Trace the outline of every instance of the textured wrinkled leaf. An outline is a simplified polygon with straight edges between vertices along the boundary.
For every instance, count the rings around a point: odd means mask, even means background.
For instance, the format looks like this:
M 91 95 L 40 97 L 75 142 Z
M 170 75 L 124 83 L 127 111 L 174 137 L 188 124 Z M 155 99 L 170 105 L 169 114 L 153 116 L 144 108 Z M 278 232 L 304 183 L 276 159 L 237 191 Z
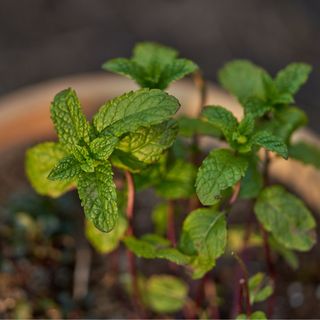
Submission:
M 51 171 L 47 178 L 50 180 L 70 180 L 78 176 L 81 172 L 81 164 L 72 156 L 66 156 L 57 163 Z
M 315 234 L 314 229 L 315 225 L 315 221 L 310 212 L 306 207 L 303 202 L 280 186 L 273 186 L 267 188 L 262 191 L 255 205 L 255 212 L 258 219 L 267 231 L 271 232 L 276 240 L 287 248 L 302 251 L 307 251 L 315 244 Z
M 184 305 L 187 299 L 188 289 L 187 285 L 180 279 L 176 277 L 169 275 L 154 275 L 149 278 L 144 289 L 146 292 L 146 301 L 150 309 L 156 312 L 163 313 L 169 313 L 179 311 Z
M 228 91 L 237 97 L 242 100 L 243 99 L 254 96 L 260 98 L 265 98 L 266 94 L 265 85 L 265 78 L 270 78 L 266 72 L 266 71 L 250 62 L 246 60 L 235 60 L 228 63 L 219 71 L 218 76 L 220 84 Z
M 52 142 L 46 142 L 37 145 L 29 149 L 26 153 L 25 168 L 27 176 L 32 186 L 39 194 L 43 195 L 47 195 L 53 197 L 58 197 L 67 191 L 74 187 L 74 183 L 70 180 L 66 181 L 52 181 L 48 179 L 48 176 L 57 163 L 68 155 L 66 151 L 61 144 L 56 143 Z
M 199 135 L 207 135 L 215 137 L 221 137 L 222 134 L 220 130 L 216 128 L 208 122 L 195 118 L 190 118 L 186 116 L 183 116 L 178 119 L 179 127 L 179 135 L 185 137 L 191 137 L 196 134 Z
M 171 82 L 181 79 L 187 75 L 192 73 L 196 71 L 198 67 L 195 63 L 190 60 L 184 59 L 176 59 L 173 61 L 165 67 L 161 75 L 159 84 L 155 88 L 163 89 L 167 88 Z
M 258 118 L 261 117 L 268 112 L 272 110 L 272 105 L 268 102 L 263 99 L 256 97 L 249 97 L 247 98 L 242 100 L 241 103 L 243 105 L 245 114 L 251 114 L 254 118 Z
M 142 87 L 164 89 L 172 82 L 182 78 L 188 74 L 193 72 L 198 69 L 197 65 L 191 61 L 186 59 L 177 59 L 178 52 L 171 48 L 159 44 L 148 42 L 140 43 L 135 46 L 132 59 L 119 58 L 110 60 L 103 65 L 104 69 L 120 74 L 124 75 L 134 80 Z
M 146 127 L 160 123 L 169 119 L 176 113 L 180 105 L 177 99 L 158 89 L 141 89 L 136 91 L 132 91 L 109 101 L 99 109 L 99 112 L 93 117 L 93 123 L 98 132 L 107 133 L 111 133 L 118 137 L 125 133 L 133 132 L 142 126 Z
M 230 141 L 232 137 L 233 132 L 237 129 L 238 125 L 238 121 L 230 111 L 222 107 L 218 106 L 208 106 L 203 109 L 202 114 L 208 121 L 212 125 L 219 130 L 223 132 L 224 136 Z
M 114 227 L 118 219 L 117 199 L 115 186 L 113 180 L 113 173 L 110 164 L 104 162 L 104 165 L 96 167 L 94 172 L 88 173 L 83 172 L 78 178 L 77 183 L 78 191 L 85 214 L 88 220 L 92 221 L 96 228 L 104 232 L 110 232 Z
M 294 131 L 303 126 L 307 124 L 307 117 L 303 111 L 295 107 L 283 107 L 275 112 L 274 117 L 271 122 L 267 123 L 266 130 L 270 131 L 276 136 L 286 142 L 289 142 L 291 136 Z
M 163 152 L 171 146 L 175 140 L 178 130 L 177 122 L 174 120 L 170 120 L 163 123 L 146 128 L 142 127 L 138 129 L 134 132 L 124 137 L 120 142 L 117 147 L 119 149 L 130 154 L 138 160 L 148 164 L 155 162 L 159 159 Z
M 105 70 L 125 76 L 129 77 L 131 79 L 136 81 L 139 85 L 143 87 L 144 86 L 144 82 L 145 74 L 143 68 L 140 66 L 135 62 L 129 59 L 123 58 L 116 58 L 110 60 L 103 64 L 102 68 Z
M 320 147 L 312 144 L 310 144 L 303 142 L 299 142 L 295 144 L 294 144 L 289 147 L 289 157 L 300 161 L 306 164 L 308 164 L 312 165 L 318 169 L 320 169 Z
M 264 301 L 268 298 L 270 297 L 273 292 L 273 289 L 268 279 L 265 274 L 264 274 L 260 272 L 252 276 L 249 280 L 248 287 L 249 285 L 250 299 L 250 304 L 254 304 L 255 303 Z
M 190 196 L 195 192 L 194 185 L 195 180 L 196 176 L 196 169 L 194 165 L 185 161 L 181 159 L 177 159 L 174 163 L 173 166 L 168 169 L 164 176 L 162 176 L 161 181 L 155 186 L 157 194 L 158 194 L 162 197 L 170 199 L 188 198 Z
M 288 158 L 288 150 L 287 146 L 283 141 L 281 138 L 279 138 L 271 133 L 267 131 L 261 131 L 257 133 L 252 137 L 251 143 L 257 145 L 266 149 L 270 151 L 276 152 L 279 155 L 286 159 Z
M 245 174 L 242 180 L 241 181 L 241 187 L 239 195 L 240 198 L 247 199 L 256 198 L 259 194 L 263 186 L 263 178 L 261 172 L 259 171 L 258 164 L 258 160 L 259 159 L 255 158 L 249 161 L 249 164 Z
M 151 73 L 152 71 L 156 74 L 162 68 L 170 63 L 177 57 L 178 53 L 175 49 L 157 43 L 151 42 L 142 42 L 135 45 L 133 52 L 133 60 L 141 66 L 143 67 Z
M 275 79 L 275 84 L 278 90 L 281 92 L 287 93 L 293 95 L 297 92 L 302 85 L 306 82 L 312 69 L 310 65 L 303 63 L 292 63 L 282 70 L 278 72 L 278 73 Z
M 107 160 L 111 155 L 114 149 L 118 142 L 118 138 L 112 135 L 107 135 L 105 136 L 99 137 L 90 142 L 89 146 L 91 151 L 96 159 L 101 160 Z
M 119 245 L 120 241 L 124 236 L 127 229 L 127 223 L 126 219 L 121 216 L 120 215 L 118 221 L 113 230 L 108 233 L 103 232 L 97 229 L 91 221 L 87 220 L 85 231 L 87 239 L 95 249 L 98 252 L 102 254 L 106 254 L 111 252 L 116 249 Z
M 244 117 L 241 121 L 238 126 L 238 130 L 239 134 L 246 136 L 247 136 L 251 135 L 254 130 L 255 124 L 254 117 L 250 114 L 248 114 L 244 116 Z
M 201 277 L 212 268 L 215 264 L 216 259 L 224 253 L 227 241 L 227 233 L 225 216 L 223 212 L 218 212 L 212 208 L 201 208 L 190 213 L 185 220 L 183 224 L 183 229 L 182 233 L 191 241 L 193 248 L 197 251 L 197 256 L 192 263 L 192 267 L 195 269 L 193 277 L 197 278 Z M 182 251 L 189 250 L 189 244 L 187 244 L 187 248 L 184 247 L 182 242 L 180 246 L 182 245 Z
M 231 150 L 225 149 L 219 149 L 217 150 L 213 150 L 203 162 L 198 171 L 196 182 L 196 191 L 200 200 L 203 205 L 211 205 L 215 203 L 217 199 L 221 196 L 221 192 L 237 183 L 245 174 L 248 164 L 247 159 L 240 155 L 235 155 Z
M 81 109 L 80 103 L 76 94 L 73 89 L 66 89 L 57 94 L 54 99 L 51 105 L 51 118 L 53 122 L 59 138 L 60 143 L 64 145 L 68 150 L 72 150 L 73 146 L 77 144 L 81 143 L 81 141 L 89 142 L 89 137 L 90 133 L 89 124 L 86 119 Z

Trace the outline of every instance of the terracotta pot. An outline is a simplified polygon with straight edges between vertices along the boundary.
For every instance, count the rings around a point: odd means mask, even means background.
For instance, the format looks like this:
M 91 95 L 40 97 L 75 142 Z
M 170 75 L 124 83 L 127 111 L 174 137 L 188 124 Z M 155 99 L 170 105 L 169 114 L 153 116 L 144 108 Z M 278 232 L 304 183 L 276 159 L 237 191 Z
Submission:
M 6 194 L 13 189 L 5 185 L 10 183 L 14 175 L 22 175 L 23 170 L 20 162 L 21 170 L 10 171 L 10 167 L 16 156 L 20 155 L 26 148 L 34 143 L 54 138 L 54 130 L 50 119 L 49 106 L 51 101 L 56 93 L 68 87 L 73 87 L 77 92 L 85 112 L 89 116 L 101 105 L 106 101 L 127 91 L 137 89 L 131 80 L 121 77 L 104 73 L 94 73 L 68 77 L 49 81 L 21 89 L 2 97 L 0 103 L 0 178 L 5 186 Z M 286 161 L 275 157 L 271 167 L 271 175 L 280 182 L 289 186 L 301 196 L 314 211 L 320 212 L 320 171 L 315 170 L 312 166 L 305 166 L 293 160 Z M 191 81 L 183 80 L 174 84 L 168 91 L 180 100 L 182 106 L 180 112 L 191 116 L 195 114 L 196 110 L 195 106 L 199 104 L 199 96 Z M 223 105 L 233 111 L 237 117 L 241 117 L 241 108 L 235 99 L 213 84 L 209 84 L 207 104 Z M 309 130 L 299 130 L 292 139 L 308 141 L 320 146 L 320 139 Z M 201 144 L 208 145 L 209 139 L 203 139 Z

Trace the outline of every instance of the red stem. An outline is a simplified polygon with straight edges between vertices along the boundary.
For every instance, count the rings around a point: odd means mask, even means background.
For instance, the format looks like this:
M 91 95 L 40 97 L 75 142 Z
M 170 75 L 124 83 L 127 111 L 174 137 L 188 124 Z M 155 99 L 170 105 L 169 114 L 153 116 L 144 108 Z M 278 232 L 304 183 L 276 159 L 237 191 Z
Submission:
M 141 297 L 138 282 L 136 263 L 134 254 L 129 250 L 127 250 L 128 268 L 131 276 L 132 290 L 132 295 L 133 303 L 137 311 L 138 310 L 142 310 Z M 127 206 L 126 211 L 128 222 L 127 236 L 133 236 L 133 218 L 134 212 L 135 190 L 133 178 L 130 172 L 125 171 L 125 175 L 127 182 Z
M 249 280 L 249 276 L 248 271 L 242 259 L 235 253 L 233 253 L 235 257 L 238 262 L 243 274 L 243 278 L 241 279 L 240 280 L 240 287 L 243 286 L 243 293 L 245 297 L 246 311 L 247 318 L 250 319 L 251 317 L 252 309 L 251 311 L 250 296 L 249 286 L 248 284 Z
M 266 261 L 267 266 L 270 279 L 271 279 L 273 290 L 274 291 L 275 287 L 276 276 L 275 267 L 272 257 L 271 250 L 268 239 L 268 233 L 260 223 L 260 228 L 263 238 L 263 242 Z M 271 296 L 268 300 L 268 316 L 270 319 L 273 313 L 275 302 L 275 297 L 274 292 Z
M 271 317 L 273 313 L 275 302 L 275 297 L 274 293 L 276 281 L 276 275 L 275 266 L 272 258 L 270 245 L 269 244 L 267 231 L 264 228 L 262 224 L 259 224 L 262 235 L 265 254 L 266 262 L 270 279 L 271 279 L 273 288 L 273 293 L 269 299 L 268 300 L 268 317 Z M 270 158 L 269 151 L 265 149 L 265 156 L 263 170 L 264 185 L 267 186 L 270 184 L 269 173 L 269 168 L 271 159 Z

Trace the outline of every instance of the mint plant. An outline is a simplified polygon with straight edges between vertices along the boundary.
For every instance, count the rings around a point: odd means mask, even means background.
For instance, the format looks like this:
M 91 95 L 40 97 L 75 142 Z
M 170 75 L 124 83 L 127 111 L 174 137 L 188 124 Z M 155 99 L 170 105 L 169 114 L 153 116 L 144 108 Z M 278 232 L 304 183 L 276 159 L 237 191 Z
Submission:
M 306 81 L 311 70 L 310 66 L 300 63 L 291 64 L 279 72 L 274 79 L 264 70 L 248 61 L 239 60 L 228 63 L 219 71 L 219 80 L 222 86 L 238 99 L 244 111 L 240 121 L 228 110 L 221 106 L 205 106 L 205 84 L 197 65 L 189 60 L 179 58 L 176 50 L 154 43 L 139 43 L 134 49 L 132 59 L 118 58 L 106 62 L 102 68 L 132 78 L 141 88 L 106 102 L 89 122 L 82 112 L 80 103 L 74 90 L 69 88 L 57 94 L 51 105 L 51 116 L 59 138 L 59 142 L 45 142 L 29 149 L 26 156 L 26 171 L 33 188 L 41 194 L 57 197 L 76 187 L 85 213 L 87 238 L 97 251 L 106 254 L 119 249 L 122 242 L 127 250 L 127 262 L 131 280 L 126 287 L 131 294 L 136 311 L 141 317 L 148 309 L 160 315 L 183 310 L 186 317 L 219 317 L 219 304 L 208 301 L 204 290 L 207 285 L 215 286 L 212 275 L 218 259 L 231 254 L 242 273 L 241 279 L 235 279 L 235 295 L 239 295 L 238 303 L 232 308 L 238 319 L 266 319 L 266 313 L 255 309 L 255 303 L 269 300 L 268 314 L 272 317 L 275 280 L 275 255 L 283 256 L 291 266 L 298 264 L 293 251 L 309 251 L 315 243 L 315 220 L 303 201 L 269 179 L 269 166 L 274 157 L 293 158 L 320 168 L 320 151 L 314 146 L 303 143 L 291 144 L 291 135 L 307 122 L 307 118 L 303 111 L 294 105 L 294 95 Z M 163 91 L 173 82 L 189 74 L 193 74 L 201 96 L 201 104 L 198 118 L 173 118 L 180 107 L 179 100 Z M 136 234 L 134 222 L 137 218 L 134 205 L 140 191 L 152 188 L 161 200 L 150 214 L 155 229 L 146 234 Z M 268 273 L 250 274 L 249 261 L 245 261 L 243 253 L 251 245 L 264 247 Z M 148 278 L 138 271 L 134 255 L 140 258 L 167 260 L 170 274 L 155 274 Z M 245 201 L 252 212 L 250 220 L 239 229 L 229 222 L 229 216 L 235 204 L 240 200 Z M 223 142 L 224 147 L 207 150 L 199 149 L 199 137 L 205 135 Z M 196 279 L 202 279 L 198 283 L 198 296 L 188 289 Z M 114 183 L 114 169 L 120 177 Z

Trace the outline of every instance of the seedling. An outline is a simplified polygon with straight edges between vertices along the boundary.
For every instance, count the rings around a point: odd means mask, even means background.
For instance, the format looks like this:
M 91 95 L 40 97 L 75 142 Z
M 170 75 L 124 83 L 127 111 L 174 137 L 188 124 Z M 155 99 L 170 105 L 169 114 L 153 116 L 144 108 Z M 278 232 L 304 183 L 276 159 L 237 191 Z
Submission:
M 99 253 L 112 253 L 122 242 L 128 250 L 128 265 L 131 281 L 128 285 L 138 312 L 145 308 L 163 314 L 184 310 L 187 316 L 218 316 L 219 305 L 206 300 L 205 287 L 209 284 L 214 285 L 212 274 L 218 258 L 235 250 L 234 257 L 242 272 L 242 279 L 236 279 L 235 294 L 240 296 L 238 304 L 232 308 L 238 318 L 261 319 L 267 317 L 263 311 L 253 312 L 255 303 L 268 299 L 273 302 L 272 294 L 275 284 L 274 254 L 282 255 L 293 265 L 295 251 L 309 251 L 315 243 L 315 221 L 305 204 L 282 186 L 273 184 L 269 177 L 269 166 L 275 157 L 292 158 L 319 167 L 319 151 L 312 145 L 290 143 L 294 131 L 306 124 L 307 117 L 294 103 L 294 95 L 307 79 L 312 68 L 304 63 L 294 63 L 279 72 L 274 79 L 264 70 L 248 61 L 239 60 L 228 63 L 219 71 L 219 80 L 222 86 L 238 99 L 244 111 L 241 121 L 223 106 L 201 106 L 198 118 L 173 118 L 180 107 L 179 101 L 164 91 L 172 82 L 190 74 L 196 74 L 203 101 L 205 97 L 204 82 L 195 63 L 189 60 L 179 58 L 176 50 L 153 43 L 141 43 L 135 46 L 132 59 L 117 58 L 103 64 L 104 69 L 130 77 L 140 85 L 142 89 L 126 93 L 105 103 L 89 122 L 85 117 L 75 91 L 67 89 L 57 94 L 51 105 L 51 116 L 59 138 L 59 142 L 45 142 L 28 150 L 26 158 L 26 171 L 32 185 L 39 194 L 57 197 L 76 187 L 87 219 L 86 236 Z M 139 191 L 151 187 L 162 200 L 153 210 L 154 232 L 142 235 L 136 235 L 133 222 L 135 214 L 134 203 Z M 133 254 L 139 258 L 168 260 L 170 269 L 176 264 L 184 277 L 154 274 L 149 280 L 137 268 Z M 255 246 L 264 246 L 268 275 L 261 273 L 251 276 L 242 254 L 253 242 Z M 239 199 L 247 199 L 257 220 L 252 219 L 238 230 L 227 221 L 230 211 Z M 197 145 L 203 134 L 225 142 L 223 148 L 215 148 L 208 153 Z M 121 171 L 126 187 L 116 188 L 113 178 L 114 169 Z M 203 279 L 199 285 L 200 299 L 187 289 L 193 279 Z M 234 240 L 242 230 L 245 235 L 238 238 L 245 244 L 233 248 Z M 180 210 L 186 216 L 180 229 L 176 219 Z M 269 303 L 268 313 L 273 313 L 273 305 Z

